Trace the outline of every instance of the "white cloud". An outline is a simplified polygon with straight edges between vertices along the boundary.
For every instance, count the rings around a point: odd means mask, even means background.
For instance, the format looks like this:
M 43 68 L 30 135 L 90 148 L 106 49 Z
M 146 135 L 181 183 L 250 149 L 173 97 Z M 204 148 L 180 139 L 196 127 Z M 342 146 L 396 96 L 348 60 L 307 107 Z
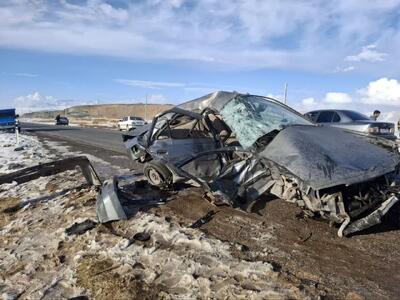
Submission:
M 334 72 L 334 73 L 338 73 L 342 72 L 344 73 L 349 72 L 355 70 L 355 67 L 353 66 L 348 66 L 346 67 L 337 67 Z
M 310 111 L 318 109 L 348 108 L 354 105 L 354 101 L 350 95 L 346 93 L 340 92 L 327 92 L 321 99 L 317 99 L 313 97 L 304 98 L 301 103 L 295 106 L 297 110 L 304 113 Z
M 395 79 L 381 78 L 377 80 L 370 82 L 367 87 L 358 91 L 361 96 L 362 102 L 370 104 L 387 105 L 400 105 L 400 83 Z
M 370 62 L 379 62 L 384 61 L 387 55 L 386 53 L 376 51 L 376 45 L 369 45 L 363 47 L 361 52 L 356 55 L 348 56 L 344 59 L 347 61 L 359 62 L 363 61 Z
M 27 73 L 17 73 L 14 75 L 21 77 L 28 77 L 32 78 L 37 77 L 39 76 L 37 74 Z
M 127 79 L 114 79 L 115 82 L 125 85 L 147 89 L 160 89 L 177 88 L 181 88 L 185 92 L 192 93 L 194 92 L 198 94 L 207 94 L 213 92 L 217 90 L 221 90 L 222 88 L 207 86 L 202 84 L 194 83 L 168 82 L 158 81 L 139 80 Z
M 73 2 L 65 0 L 54 1 L 46 0 L 5 0 L 0 2 L 0 47 L 16 48 L 65 53 L 103 55 L 139 59 L 156 59 L 180 61 L 193 61 L 220 66 L 239 68 L 259 68 L 270 67 L 312 70 L 327 72 L 341 63 L 346 55 L 362 48 L 360 53 L 347 57 L 351 61 L 364 62 L 388 60 L 387 66 L 395 70 L 399 70 L 400 54 L 397 49 L 400 45 L 400 30 L 387 25 L 393 17 L 393 11 L 400 9 L 400 0 L 378 1 L 383 3 L 341 0 L 328 2 L 324 0 L 289 0 L 284 2 L 276 1 L 246 0 L 209 0 L 201 1 L 175 0 L 121 1 L 119 6 L 113 5 L 111 1 L 97 0 Z M 365 46 L 365 42 L 377 44 L 389 54 L 377 51 L 374 45 Z
M 43 95 L 36 91 L 31 94 L 26 95 L 17 97 L 12 101 L 16 109 L 19 114 L 23 114 L 29 112 L 37 111 L 54 110 L 60 110 L 76 105 L 84 105 L 97 104 L 97 101 L 66 100 L 64 99 L 62 100 L 55 97 Z
M 338 92 L 327 92 L 323 100 L 324 103 L 331 104 L 347 104 L 352 102 L 352 100 L 351 96 L 346 93 Z
M 315 106 L 317 103 L 316 99 L 312 97 L 308 97 L 310 98 L 306 98 L 302 100 L 302 104 L 305 106 Z
M 168 88 L 185 87 L 186 85 L 187 84 L 176 82 L 168 82 L 148 81 L 140 80 L 120 79 L 115 79 L 114 81 L 125 85 L 152 89 Z
M 377 80 L 369 82 L 367 86 L 351 93 L 335 92 L 328 92 L 320 100 L 313 97 L 306 98 L 301 101 L 301 103 L 296 105 L 297 110 L 305 112 L 316 109 L 324 109 L 335 108 L 350 109 L 362 112 L 368 115 L 372 113 L 376 109 L 380 110 L 383 113 L 380 119 L 394 121 L 391 119 L 396 119 L 400 114 L 400 112 L 394 112 L 392 111 L 394 107 L 400 107 L 400 82 L 395 79 L 391 79 L 384 77 Z
M 51 96 L 42 96 L 39 92 L 35 92 L 25 96 L 20 96 L 14 99 L 14 104 L 18 113 L 24 113 L 33 111 L 48 110 L 56 110 L 65 108 L 55 97 Z

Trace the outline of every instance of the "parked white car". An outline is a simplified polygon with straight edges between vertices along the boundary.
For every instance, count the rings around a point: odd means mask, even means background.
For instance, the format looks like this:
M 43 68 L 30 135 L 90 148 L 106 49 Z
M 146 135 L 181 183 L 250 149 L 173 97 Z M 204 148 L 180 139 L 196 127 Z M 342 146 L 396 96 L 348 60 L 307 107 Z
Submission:
M 128 131 L 139 126 L 141 126 L 145 125 L 145 121 L 142 118 L 138 117 L 130 116 L 126 116 L 128 117 L 125 117 L 117 123 L 119 124 L 117 125 L 119 130 L 124 130 Z

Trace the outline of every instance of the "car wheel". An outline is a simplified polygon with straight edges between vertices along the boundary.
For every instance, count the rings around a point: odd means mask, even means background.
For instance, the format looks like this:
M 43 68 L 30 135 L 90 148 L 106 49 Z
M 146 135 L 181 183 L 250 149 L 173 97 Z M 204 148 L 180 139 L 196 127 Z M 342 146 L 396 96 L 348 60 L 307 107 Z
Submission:
M 151 185 L 156 186 L 162 188 L 168 188 L 172 183 L 173 176 L 171 172 L 166 166 L 161 163 L 154 161 L 150 161 L 144 165 L 144 174 L 148 180 Z

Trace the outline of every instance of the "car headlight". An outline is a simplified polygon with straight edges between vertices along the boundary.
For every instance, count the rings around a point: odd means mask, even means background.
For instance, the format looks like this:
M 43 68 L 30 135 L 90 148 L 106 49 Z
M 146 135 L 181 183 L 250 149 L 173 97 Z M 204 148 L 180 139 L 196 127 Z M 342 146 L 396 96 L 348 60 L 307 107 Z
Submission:
M 394 133 L 395 132 L 394 128 L 390 128 L 390 133 Z
M 374 134 L 375 133 L 379 133 L 379 127 L 369 127 L 368 130 L 368 132 Z

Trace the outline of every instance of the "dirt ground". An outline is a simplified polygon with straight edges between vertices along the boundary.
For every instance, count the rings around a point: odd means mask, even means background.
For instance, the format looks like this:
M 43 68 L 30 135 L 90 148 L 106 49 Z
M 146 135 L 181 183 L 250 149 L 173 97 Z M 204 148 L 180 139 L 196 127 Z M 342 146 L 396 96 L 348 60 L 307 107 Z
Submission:
M 303 217 L 300 209 L 294 205 L 278 199 L 263 199 L 259 201 L 259 209 L 251 214 L 229 207 L 223 206 L 217 207 L 203 199 L 201 190 L 190 189 L 177 197 L 166 205 L 156 209 L 159 214 L 167 216 L 173 216 L 180 222 L 188 224 L 205 215 L 212 210 L 217 212 L 212 220 L 201 227 L 203 231 L 221 240 L 229 241 L 243 245 L 242 250 L 235 253 L 238 257 L 249 260 L 262 260 L 271 263 L 281 274 L 281 279 L 295 284 L 313 298 L 319 296 L 325 299 L 398 299 L 400 295 L 400 263 L 399 259 L 400 247 L 400 221 L 398 213 L 391 213 L 386 220 L 385 224 L 378 226 L 372 230 L 349 238 L 340 238 L 336 236 L 337 228 L 330 227 L 327 223 Z M 262 238 L 263 232 L 268 232 L 268 239 Z M 400 207 L 395 207 L 394 211 L 398 211 Z

